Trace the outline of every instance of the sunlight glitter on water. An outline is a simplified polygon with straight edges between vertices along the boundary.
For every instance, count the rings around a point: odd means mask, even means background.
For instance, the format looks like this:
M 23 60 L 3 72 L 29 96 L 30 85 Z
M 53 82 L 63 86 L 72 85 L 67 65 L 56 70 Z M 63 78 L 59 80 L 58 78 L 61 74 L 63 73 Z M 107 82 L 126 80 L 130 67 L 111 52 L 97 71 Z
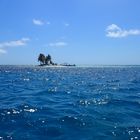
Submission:
M 30 67 L 8 67 L 1 66 L 0 69 L 0 124 L 0 139 L 6 140 L 9 139 L 52 139 L 62 139 L 60 140 L 66 139 L 71 140 L 72 138 L 79 139 L 85 139 L 90 140 L 94 138 L 103 140 L 105 139 L 110 140 L 115 139 L 119 140 L 126 139 L 140 139 L 140 116 L 139 112 L 140 104 L 140 67 L 118 67 L 114 68 L 110 67 L 104 68 L 105 67 L 87 68 L 50 68 L 46 69 Z

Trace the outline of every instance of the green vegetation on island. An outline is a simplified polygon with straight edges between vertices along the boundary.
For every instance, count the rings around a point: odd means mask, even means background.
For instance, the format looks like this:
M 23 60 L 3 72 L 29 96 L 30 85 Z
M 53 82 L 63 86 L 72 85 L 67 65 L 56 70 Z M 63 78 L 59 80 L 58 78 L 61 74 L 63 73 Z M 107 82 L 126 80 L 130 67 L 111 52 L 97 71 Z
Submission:
M 51 55 L 49 53 L 46 57 L 44 54 L 40 53 L 38 57 L 38 62 L 39 60 L 40 64 L 39 66 L 76 66 L 74 63 L 73 65 L 69 64 L 65 63 L 66 64 L 61 64 L 57 65 L 59 64 L 53 62 L 52 59 Z

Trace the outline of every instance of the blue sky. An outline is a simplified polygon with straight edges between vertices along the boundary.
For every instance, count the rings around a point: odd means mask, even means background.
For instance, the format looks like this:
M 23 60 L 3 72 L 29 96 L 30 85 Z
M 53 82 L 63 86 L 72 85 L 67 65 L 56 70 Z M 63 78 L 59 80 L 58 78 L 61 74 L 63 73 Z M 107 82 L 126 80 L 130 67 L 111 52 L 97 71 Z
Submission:
M 140 15 L 139 17 L 140 9 L 140 0 L 1 0 L 0 3 L 0 64 L 38 64 L 37 59 L 39 53 L 51 54 L 54 62 L 61 63 L 66 62 L 74 64 L 100 65 L 104 65 L 119 64 L 119 65 L 140 64 Z

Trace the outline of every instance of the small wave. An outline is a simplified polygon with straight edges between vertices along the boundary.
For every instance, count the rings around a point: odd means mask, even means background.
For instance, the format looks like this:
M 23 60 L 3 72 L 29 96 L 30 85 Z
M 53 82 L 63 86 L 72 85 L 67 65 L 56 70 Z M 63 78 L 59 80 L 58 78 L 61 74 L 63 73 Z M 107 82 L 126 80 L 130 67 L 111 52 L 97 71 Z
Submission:
M 110 83 L 119 83 L 121 81 L 119 80 L 108 80 L 105 82 Z
M 30 81 L 30 79 L 29 78 L 25 78 L 22 80 L 26 81 Z
M 1 136 L 0 135 L 0 140 L 13 140 L 13 137 L 9 135 L 3 137 Z
M 7 109 L 2 109 L 1 108 L 0 113 L 2 116 L 13 115 L 17 115 L 21 113 L 28 112 L 33 113 L 37 111 L 39 109 L 31 107 L 30 107 L 26 105 L 24 106 L 19 106 L 15 108 Z
M 140 83 L 140 79 L 134 79 L 130 80 L 131 83 L 138 84 Z
M 64 125 L 65 124 L 66 125 L 73 126 L 77 126 L 77 127 L 81 126 L 85 126 L 86 124 L 87 123 L 82 120 L 84 119 L 81 119 L 75 116 L 65 116 L 59 119 L 59 121 Z
M 107 95 L 94 95 L 98 97 L 94 97 L 93 99 L 82 99 L 77 102 L 81 105 L 87 106 L 92 105 L 105 105 L 109 103 L 111 99 L 112 98 Z
M 101 105 L 108 104 L 109 101 L 102 99 L 98 100 L 100 99 L 93 99 L 91 100 L 81 100 L 78 102 L 82 105 L 93 105 L 91 104 L 97 105 Z
M 24 109 L 25 112 L 30 112 L 32 113 L 38 110 L 36 109 Z
M 131 106 L 140 107 L 140 105 L 138 101 L 129 100 L 121 99 L 112 99 L 109 103 L 115 106 L 120 106 L 121 104 L 124 108 L 124 106 L 129 106 L 127 107 Z
M 60 128 L 54 127 L 49 127 L 46 129 L 46 133 L 48 137 L 58 137 L 62 135 L 63 135 L 63 133 Z

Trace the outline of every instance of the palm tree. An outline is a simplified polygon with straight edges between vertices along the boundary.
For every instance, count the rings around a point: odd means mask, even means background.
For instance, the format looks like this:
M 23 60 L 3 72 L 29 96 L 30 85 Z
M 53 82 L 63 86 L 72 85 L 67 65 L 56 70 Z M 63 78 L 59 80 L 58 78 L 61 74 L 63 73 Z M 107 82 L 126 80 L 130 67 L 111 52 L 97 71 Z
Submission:
M 53 66 L 53 63 L 51 59 L 51 55 L 50 57 L 49 53 L 47 57 L 46 55 L 45 64 L 48 65 L 52 64 Z
M 45 64 L 48 65 L 48 57 L 46 56 L 45 60 Z
M 41 53 L 40 54 L 38 58 L 38 61 L 40 61 L 40 65 L 44 65 L 45 63 L 45 55 Z

